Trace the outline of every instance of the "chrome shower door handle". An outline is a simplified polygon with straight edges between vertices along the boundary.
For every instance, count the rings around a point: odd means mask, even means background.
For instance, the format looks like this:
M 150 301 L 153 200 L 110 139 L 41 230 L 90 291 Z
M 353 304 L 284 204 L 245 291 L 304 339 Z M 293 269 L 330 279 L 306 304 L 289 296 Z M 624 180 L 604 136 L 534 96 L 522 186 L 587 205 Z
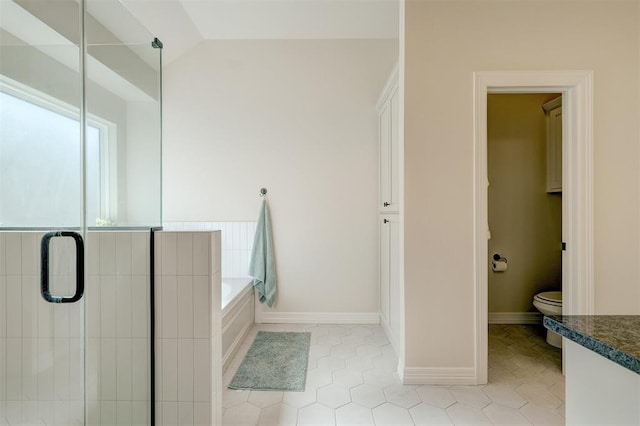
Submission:
M 78 301 L 82 298 L 84 291 L 84 243 L 81 235 L 76 232 L 68 231 L 55 231 L 47 233 L 42 237 L 41 244 L 41 295 L 48 303 L 73 303 Z M 74 239 L 76 251 L 76 286 L 74 295 L 70 297 L 66 297 L 56 296 L 51 294 L 49 278 L 49 266 L 50 240 L 56 237 L 69 237 Z

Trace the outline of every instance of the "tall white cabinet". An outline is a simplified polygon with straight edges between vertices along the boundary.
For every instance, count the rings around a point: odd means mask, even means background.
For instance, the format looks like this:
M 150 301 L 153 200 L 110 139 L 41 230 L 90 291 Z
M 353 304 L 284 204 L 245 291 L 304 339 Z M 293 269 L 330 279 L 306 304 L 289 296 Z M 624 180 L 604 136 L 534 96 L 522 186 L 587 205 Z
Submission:
M 400 255 L 400 242 L 401 217 L 400 213 L 401 169 L 402 162 L 400 156 L 400 117 L 399 80 L 398 67 L 395 66 L 380 96 L 377 107 L 379 114 L 379 203 L 378 207 L 379 223 L 380 279 L 380 313 L 381 323 L 391 342 L 396 352 L 400 354 L 400 342 L 402 315 Z

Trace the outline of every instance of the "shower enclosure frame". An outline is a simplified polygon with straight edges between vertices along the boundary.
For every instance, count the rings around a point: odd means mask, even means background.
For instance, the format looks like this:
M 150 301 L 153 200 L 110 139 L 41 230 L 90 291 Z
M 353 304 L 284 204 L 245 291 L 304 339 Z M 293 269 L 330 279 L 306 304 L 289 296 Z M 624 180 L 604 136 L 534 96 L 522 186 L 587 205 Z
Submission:
M 8 335 L 0 334 L 0 338 L 16 340 L 21 358 L 24 356 L 24 360 L 21 360 L 20 371 L 16 373 L 20 382 L 19 399 L 7 400 L 6 389 L 12 385 L 8 384 L 7 367 L 5 366 L 4 375 L 0 374 L 0 377 L 5 383 L 0 383 L 0 418 L 9 417 L 7 401 L 11 403 L 15 400 L 20 412 L 18 413 L 17 424 L 33 422 L 25 417 L 31 406 L 36 407 L 37 413 L 34 416 L 46 416 L 41 412 L 41 405 L 52 412 L 46 415 L 51 415 L 58 404 L 69 404 L 70 402 L 51 399 L 51 396 L 46 396 L 43 402 L 40 395 L 43 391 L 39 388 L 41 380 L 43 383 L 50 379 L 53 381 L 48 385 L 52 393 L 56 385 L 55 379 L 59 373 L 54 364 L 46 366 L 46 377 L 49 379 L 41 379 L 40 376 L 31 377 L 25 372 L 30 363 L 35 363 L 34 374 L 41 374 L 44 368 L 41 360 L 36 360 L 43 355 L 34 353 L 36 362 L 27 358 L 28 355 L 24 351 L 28 344 L 27 341 L 35 342 L 34 352 L 43 346 L 39 342 L 46 340 L 51 341 L 44 346 L 50 345 L 50 354 L 45 356 L 56 362 L 59 360 L 53 354 L 53 345 L 57 338 L 51 330 L 50 335 L 42 336 L 38 334 L 38 326 L 40 329 L 54 328 L 54 316 L 64 306 L 80 302 L 75 308 L 79 316 L 75 316 L 73 321 L 69 315 L 67 332 L 77 340 L 81 346 L 78 353 L 80 358 L 66 359 L 68 373 L 71 374 L 70 370 L 76 368 L 81 371 L 82 385 L 82 404 L 81 420 L 73 419 L 74 424 L 87 424 L 89 422 L 88 403 L 88 348 L 90 338 L 88 332 L 91 315 L 86 296 L 98 287 L 92 289 L 90 285 L 85 285 L 89 276 L 90 264 L 94 253 L 90 249 L 85 257 L 84 249 L 90 243 L 90 235 L 105 235 L 107 240 L 115 240 L 117 237 L 113 235 L 127 236 L 129 233 L 143 231 L 146 236 L 146 250 L 148 254 L 148 268 L 145 273 L 148 275 L 146 296 L 148 299 L 148 367 L 146 376 L 148 379 L 146 385 L 148 394 L 147 424 L 155 424 L 155 307 L 154 307 L 154 292 L 155 292 L 154 269 L 154 232 L 161 229 L 161 121 L 162 120 L 162 42 L 156 38 L 146 42 L 149 49 L 157 50 L 157 68 L 153 78 L 157 78 L 157 92 L 151 92 L 151 107 L 146 109 L 152 110 L 157 107 L 157 140 L 154 140 L 153 150 L 157 151 L 158 166 L 155 169 L 158 187 L 148 188 L 152 199 L 158 201 L 152 213 L 153 219 L 147 221 L 148 218 L 137 219 L 137 222 L 127 223 L 119 226 L 91 226 L 88 220 L 87 164 L 88 164 L 87 131 L 89 125 L 89 111 L 87 100 L 89 95 L 89 84 L 96 86 L 90 90 L 102 90 L 94 81 L 90 81 L 89 67 L 93 66 L 93 71 L 100 71 L 100 67 L 106 65 L 90 55 L 89 49 L 94 49 L 98 53 L 109 53 L 111 54 L 129 50 L 133 56 L 142 44 L 128 44 L 116 38 L 114 45 L 101 41 L 92 46 L 88 41 L 86 20 L 90 19 L 98 23 L 97 28 L 102 30 L 108 27 L 92 16 L 90 17 L 86 7 L 93 0 L 59 2 L 67 5 L 63 7 L 78 7 L 77 27 L 71 25 L 69 33 L 59 32 L 59 28 L 55 27 L 59 22 L 50 23 L 42 17 L 44 7 L 36 11 L 28 10 L 29 18 L 49 30 L 62 41 L 65 36 L 67 39 L 60 43 L 58 40 L 42 44 L 27 41 L 22 46 L 0 43 L 0 47 L 7 47 L 7 61 L 3 63 L 4 58 L 0 55 L 0 74 L 5 78 L 4 69 L 11 66 L 9 63 L 17 58 L 25 62 L 21 66 L 28 70 L 35 70 L 34 74 L 38 74 L 38 63 L 31 63 L 29 55 L 40 55 L 57 66 L 62 65 L 67 67 L 66 72 L 73 80 L 74 75 L 77 79 L 78 95 L 74 98 L 74 93 L 66 93 L 64 97 L 55 99 L 63 103 L 69 95 L 75 105 L 71 119 L 77 119 L 78 139 L 76 140 L 74 135 L 73 142 L 77 144 L 78 158 L 79 158 L 78 188 L 80 196 L 71 203 L 79 212 L 77 220 L 72 219 L 71 222 L 59 223 L 52 221 L 36 226 L 30 223 L 23 225 L 10 221 L 4 225 L 1 223 L 3 218 L 0 216 L 0 289 L 3 291 L 0 296 L 6 299 L 5 295 L 8 286 L 6 277 L 15 272 L 11 277 L 29 278 L 29 285 L 21 281 L 18 284 L 9 283 L 14 294 L 16 290 L 20 296 L 19 323 L 20 330 L 16 332 L 12 331 Z M 30 299 L 34 283 L 37 283 L 30 279 L 34 276 L 35 266 L 29 266 L 20 258 L 20 271 L 16 272 L 14 266 L 9 264 L 17 256 L 27 255 L 39 263 L 38 301 Z M 19 0 L 13 1 L 2 6 L 22 13 L 22 7 L 25 11 L 29 6 L 38 9 L 38 5 L 30 5 Z M 73 241 L 75 247 L 75 265 L 71 256 L 67 259 L 66 249 L 59 249 L 66 244 L 58 242 L 63 240 Z M 38 396 L 31 405 L 28 395 L 25 397 L 28 386 L 23 383 L 26 380 L 36 383 L 35 391 Z M 56 56 L 56 49 L 68 55 L 77 49 L 77 63 L 64 63 L 64 55 Z M 36 85 L 27 87 L 38 92 L 39 86 L 56 86 L 56 76 L 50 77 L 46 82 L 36 82 Z M 44 233 L 41 244 L 39 256 L 34 256 L 33 243 L 39 235 L 33 233 Z M 34 307 L 36 314 L 45 308 L 44 315 L 41 313 L 41 318 L 27 318 L 28 313 L 22 305 Z M 67 276 L 48 271 L 50 265 L 54 270 L 75 270 Z M 35 334 L 23 336 L 23 329 L 28 331 L 29 324 L 35 324 Z M 75 286 L 71 291 L 72 295 L 67 294 L 68 288 L 60 286 L 63 281 L 71 287 L 75 275 Z M 25 57 L 12 56 L 11 49 L 13 48 L 13 53 L 24 47 Z M 17 36 L 3 27 L 0 28 L 3 37 Z M 2 358 L 6 358 L 6 342 L 0 345 Z M 8 243 L 17 241 L 20 245 L 20 253 L 15 253 L 15 247 Z M 16 184 L 3 174 L 0 174 L 0 184 L 4 178 L 6 183 Z M 5 315 L 1 308 L 6 308 L 12 301 L 5 301 L 3 306 L 0 306 L 0 315 Z M 2 136 L 0 135 L 0 160 L 2 160 Z M 153 91 L 154 81 L 147 81 Z M 102 260 L 94 259 L 93 264 L 98 265 Z M 68 408 L 69 419 L 72 419 L 72 410 Z M 62 83 L 60 87 L 51 90 L 65 90 Z M 140 60 L 140 65 L 144 67 L 144 58 Z M 95 5 L 97 10 L 105 5 Z M 43 155 L 41 162 L 49 159 Z M 28 268 L 30 274 L 26 275 L 24 270 Z M 3 359 L 0 364 L 8 362 L 7 359 Z M 126 115 L 126 120 L 135 120 Z M 137 185 L 145 191 L 144 185 Z M 24 192 L 26 195 L 29 192 L 27 187 Z M 52 197 L 55 197 L 55 192 L 51 191 Z M 113 4 L 122 5 L 114 0 Z M 6 321 L 6 318 L 0 318 L 0 321 Z M 130 300 L 132 310 L 135 308 Z M 58 12 L 59 15 L 64 15 L 63 12 Z M 143 112 L 149 112 L 143 107 Z M 5 192 L 0 193 L 0 199 Z M 112 235 L 106 235 L 113 230 Z M 49 92 L 42 92 L 49 96 Z M 1 364 L 0 373 L 3 373 Z M 7 267 L 5 268 L 5 256 Z M 96 232 L 96 231 L 107 231 L 107 232 Z M 112 289 L 114 295 L 116 290 Z M 155 133 L 150 138 L 153 139 Z

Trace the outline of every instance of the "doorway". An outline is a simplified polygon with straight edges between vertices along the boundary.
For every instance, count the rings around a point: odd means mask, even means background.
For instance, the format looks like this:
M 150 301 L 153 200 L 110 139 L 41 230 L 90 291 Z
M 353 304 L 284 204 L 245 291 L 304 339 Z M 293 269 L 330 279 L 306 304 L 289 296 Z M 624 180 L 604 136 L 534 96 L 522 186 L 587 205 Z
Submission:
M 532 304 L 533 297 L 541 292 L 562 291 L 562 269 L 561 258 L 562 226 L 561 138 L 555 138 L 561 131 L 561 95 L 557 93 L 531 93 L 527 94 L 488 94 L 488 179 L 490 184 L 488 190 L 488 220 L 491 237 L 488 241 L 488 250 L 491 262 L 488 272 L 488 298 L 489 324 L 541 324 L 541 315 Z M 543 108 L 556 103 L 553 116 Z
M 562 314 L 561 304 L 545 300 L 552 297 L 561 300 L 562 282 L 562 182 L 561 93 L 488 94 L 487 117 L 488 209 L 488 220 L 491 237 L 488 241 L 488 250 L 491 262 L 488 271 L 488 382 L 495 385 L 514 384 L 532 377 L 546 382 L 554 391 L 547 397 L 559 406 L 565 399 L 563 388 L 561 338 L 556 334 L 548 333 L 541 324 L 543 314 Z M 514 390 L 527 396 L 528 384 Z
M 488 217 L 487 128 L 487 96 L 491 93 L 560 93 L 563 98 L 563 191 L 562 208 L 563 214 L 562 239 L 567 249 L 562 252 L 563 271 L 562 276 L 564 295 L 563 314 L 589 314 L 593 312 L 593 227 L 592 172 L 592 71 L 490 71 L 475 73 L 474 172 L 474 197 L 475 275 L 474 279 L 475 299 L 475 334 L 474 339 L 476 384 L 486 384 L 488 377 L 488 270 L 489 255 L 487 242 L 489 238 Z

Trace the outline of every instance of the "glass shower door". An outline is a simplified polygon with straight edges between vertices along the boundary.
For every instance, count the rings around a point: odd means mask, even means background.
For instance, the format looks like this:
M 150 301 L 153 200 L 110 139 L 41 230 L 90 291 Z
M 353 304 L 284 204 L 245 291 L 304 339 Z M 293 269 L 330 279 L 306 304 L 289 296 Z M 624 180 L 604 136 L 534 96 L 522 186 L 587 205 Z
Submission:
M 56 2 L 56 8 L 47 2 L 33 2 L 0 0 L 0 349 L 0 424 L 23 425 L 43 424 L 84 425 L 84 257 L 84 185 L 82 40 L 80 6 L 75 2 Z
M 86 203 L 87 241 L 93 256 L 87 270 L 86 319 L 86 420 L 88 425 L 155 425 L 151 405 L 153 399 L 150 318 L 150 228 L 161 225 L 160 214 L 160 49 L 151 34 L 132 17 L 128 9 L 117 0 L 85 0 L 86 64 L 86 100 L 88 153 L 86 167 L 87 184 L 100 183 L 94 190 L 88 191 Z
M 160 133 L 161 85 L 161 43 L 153 38 L 118 0 L 0 0 L 0 425 L 141 425 L 154 424 L 152 302 L 153 287 L 151 229 L 161 225 Z

